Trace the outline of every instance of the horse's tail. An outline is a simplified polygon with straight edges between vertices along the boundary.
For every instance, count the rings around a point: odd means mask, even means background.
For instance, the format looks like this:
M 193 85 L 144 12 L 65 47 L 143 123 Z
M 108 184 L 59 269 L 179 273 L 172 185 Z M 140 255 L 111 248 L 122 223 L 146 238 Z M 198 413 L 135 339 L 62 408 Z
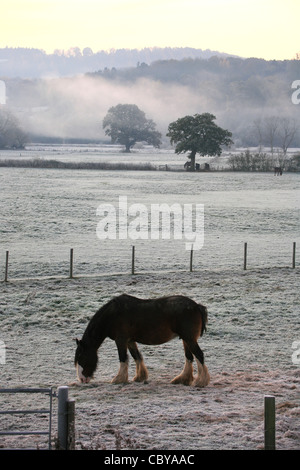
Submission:
M 205 331 L 206 333 L 207 318 L 208 320 L 207 311 L 207 307 L 204 306 L 200 304 L 198 304 L 201 315 L 202 320 L 201 331 L 200 336 L 202 336 Z

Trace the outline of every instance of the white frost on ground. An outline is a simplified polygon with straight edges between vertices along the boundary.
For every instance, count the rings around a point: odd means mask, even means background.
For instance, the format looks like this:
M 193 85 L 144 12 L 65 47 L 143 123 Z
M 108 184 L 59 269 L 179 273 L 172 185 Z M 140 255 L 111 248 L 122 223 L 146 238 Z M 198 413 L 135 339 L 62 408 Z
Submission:
M 270 268 L 245 271 L 238 269 L 190 272 L 88 277 L 74 279 L 20 280 L 1 283 L 0 320 L 1 327 L 0 336 L 6 347 L 6 364 L 1 365 L 1 387 L 36 387 L 70 385 L 69 395 L 76 401 L 76 448 L 103 449 L 157 449 L 161 450 L 218 449 L 262 449 L 264 444 L 263 405 L 264 395 L 273 394 L 276 400 L 276 444 L 278 449 L 300 449 L 300 393 L 300 366 L 292 362 L 292 343 L 300 339 L 298 286 L 299 268 Z M 199 342 L 204 352 L 211 379 L 209 386 L 203 389 L 170 384 L 171 379 L 180 372 L 185 362 L 181 340 L 174 340 L 163 346 L 140 346 L 149 372 L 148 384 L 111 385 L 110 381 L 119 368 L 116 347 L 112 341 L 106 340 L 99 350 L 99 363 L 93 383 L 86 385 L 73 385 L 75 378 L 74 360 L 75 344 L 72 338 L 81 336 L 90 318 L 100 306 L 113 296 L 124 292 L 145 298 L 180 293 L 208 306 L 208 331 Z M 12 437 L 1 437 L 0 448 L 12 445 Z M 56 433 L 56 402 L 54 402 L 53 439 Z M 130 360 L 130 378 L 134 376 L 134 363 Z M 23 397 L 21 406 L 26 407 L 28 398 Z M 29 444 L 29 438 L 25 438 L 25 445 Z

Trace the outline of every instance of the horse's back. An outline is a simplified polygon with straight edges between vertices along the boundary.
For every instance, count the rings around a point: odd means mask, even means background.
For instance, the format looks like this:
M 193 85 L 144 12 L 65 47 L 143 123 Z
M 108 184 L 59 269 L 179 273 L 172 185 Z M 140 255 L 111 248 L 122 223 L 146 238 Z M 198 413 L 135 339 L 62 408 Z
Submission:
M 167 296 L 154 299 L 142 299 L 124 294 L 123 294 L 116 299 L 119 305 L 118 323 L 120 327 L 127 331 L 137 342 L 144 342 L 150 344 L 157 344 L 166 342 L 177 336 L 183 339 L 193 336 L 201 336 L 204 330 L 206 321 L 206 308 L 187 297 L 180 295 Z
M 120 304 L 121 309 L 135 312 L 141 315 L 150 313 L 153 314 L 158 313 L 161 315 L 168 315 L 172 316 L 198 312 L 201 307 L 205 308 L 188 297 L 181 295 L 166 296 L 157 298 L 143 299 L 126 294 L 122 294 L 116 298 Z

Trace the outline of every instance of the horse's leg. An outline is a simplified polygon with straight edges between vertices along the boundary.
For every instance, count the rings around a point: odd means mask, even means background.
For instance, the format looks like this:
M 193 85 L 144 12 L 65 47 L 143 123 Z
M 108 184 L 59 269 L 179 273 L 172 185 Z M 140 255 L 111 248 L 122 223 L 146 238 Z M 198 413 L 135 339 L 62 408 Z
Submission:
M 192 383 L 193 379 L 193 368 L 192 364 L 193 360 L 193 355 L 184 340 L 183 343 L 185 354 L 185 365 L 183 370 L 180 375 L 174 378 L 171 382 L 173 384 L 178 384 L 189 385 Z
M 128 345 L 129 351 L 134 359 L 136 364 L 136 375 L 133 380 L 139 382 L 141 382 L 147 380 L 148 376 L 148 372 L 143 360 L 142 354 L 140 352 L 135 342 L 130 342 Z
M 199 387 L 204 387 L 209 384 L 210 378 L 209 373 L 207 367 L 204 363 L 204 355 L 197 342 L 197 341 L 193 340 L 191 341 L 187 341 L 187 342 L 189 349 L 194 355 L 196 359 L 198 370 L 198 374 L 196 378 L 194 380 L 193 385 Z
M 126 342 L 118 340 L 116 340 L 116 345 L 117 345 L 120 363 L 120 367 L 118 373 L 112 381 L 113 384 L 127 383 L 128 381 L 128 359 L 127 346 Z

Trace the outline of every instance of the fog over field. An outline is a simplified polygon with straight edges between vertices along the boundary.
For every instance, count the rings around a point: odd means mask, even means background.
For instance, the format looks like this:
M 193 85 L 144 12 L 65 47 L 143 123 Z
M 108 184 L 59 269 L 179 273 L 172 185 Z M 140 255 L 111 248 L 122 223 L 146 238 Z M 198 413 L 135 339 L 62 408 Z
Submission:
M 163 142 L 168 145 L 169 141 L 165 136 L 169 123 L 185 115 L 191 115 L 208 111 L 216 115 L 218 124 L 232 132 L 235 137 L 245 141 L 252 138 L 252 143 L 255 142 L 253 125 L 253 121 L 261 116 L 290 116 L 294 118 L 297 108 L 292 104 L 288 95 L 290 84 L 286 83 L 286 90 L 287 96 L 281 101 L 277 97 L 275 102 L 263 107 L 253 105 L 245 109 L 243 100 L 231 104 L 223 97 L 222 88 L 210 88 L 208 82 L 202 92 L 187 85 L 175 83 L 165 83 L 147 78 L 141 78 L 133 83 L 116 82 L 100 77 L 78 77 L 47 80 L 40 83 L 38 88 L 39 100 L 36 107 L 29 100 L 27 95 L 18 102 L 18 112 L 20 121 L 29 133 L 68 138 L 105 139 L 102 123 L 104 117 L 110 107 L 122 103 L 135 104 L 146 113 L 147 118 L 153 119 L 157 125 L 158 130 L 163 134 Z
M 280 61 L 267 61 L 260 59 L 245 59 L 230 57 L 214 56 L 204 59 L 194 58 L 158 60 L 152 63 L 138 62 L 136 66 L 95 68 L 84 73 L 61 76 L 54 72 L 37 79 L 30 79 L 11 77 L 5 79 L 5 63 L 2 63 L 2 77 L 6 84 L 6 104 L 18 117 L 23 127 L 30 135 L 51 137 L 107 140 L 102 129 L 102 121 L 109 108 L 118 104 L 135 104 L 146 113 L 147 118 L 153 119 L 162 135 L 164 145 L 169 145 L 169 139 L 165 137 L 169 123 L 183 116 L 198 113 L 210 112 L 216 115 L 218 124 L 232 132 L 235 145 L 257 146 L 259 138 L 253 124 L 254 120 L 275 116 L 297 121 L 299 113 L 297 102 L 297 86 L 292 84 L 300 78 L 300 60 Z M 298 133 L 295 138 L 292 146 L 300 146 Z M 281 138 L 277 135 L 276 145 L 280 145 Z
M 90 77 L 77 77 L 72 79 L 47 80 L 43 85 L 45 96 L 45 107 L 35 108 L 30 112 L 26 126 L 29 132 L 35 133 L 38 129 L 45 135 L 63 137 L 78 137 L 96 139 L 106 138 L 102 127 L 102 121 L 109 108 L 120 103 L 134 103 L 146 113 L 147 118 L 153 119 L 156 123 L 158 128 L 165 133 L 170 122 L 177 119 L 180 114 L 196 113 L 200 109 L 207 109 L 205 98 L 201 97 L 196 98 L 194 93 L 187 87 L 183 87 L 175 84 L 167 85 L 143 78 L 134 84 L 113 83 L 102 78 L 95 79 Z

